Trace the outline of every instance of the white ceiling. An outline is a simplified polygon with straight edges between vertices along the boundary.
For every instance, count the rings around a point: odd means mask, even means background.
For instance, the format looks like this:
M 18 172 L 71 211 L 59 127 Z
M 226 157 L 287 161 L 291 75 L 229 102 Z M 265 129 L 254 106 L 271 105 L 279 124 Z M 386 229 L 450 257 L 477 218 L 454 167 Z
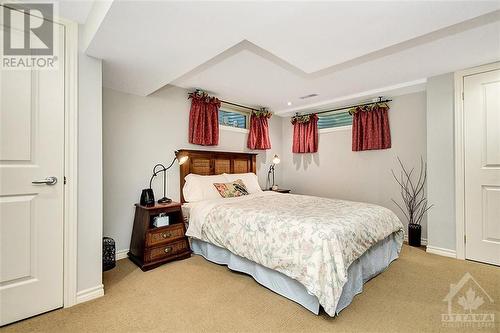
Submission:
M 55 15 L 63 17 L 66 19 L 74 21 L 80 24 L 85 24 L 88 16 L 91 10 L 94 0 L 36 0 L 30 0 L 25 2 L 36 3 L 45 3 L 50 2 L 55 4 Z
M 87 54 L 104 59 L 104 86 L 139 95 L 147 95 L 169 83 L 190 89 L 197 87 L 205 89 L 224 99 L 252 105 L 267 106 L 279 114 L 286 114 L 302 109 L 324 107 L 353 96 L 369 96 L 365 91 L 380 92 L 383 87 L 393 86 L 443 73 L 500 59 L 500 2 L 467 1 L 343 2 L 196 2 L 120 1 L 115 0 L 108 11 L 87 49 Z M 317 92 L 317 97 L 305 100 L 298 97 Z

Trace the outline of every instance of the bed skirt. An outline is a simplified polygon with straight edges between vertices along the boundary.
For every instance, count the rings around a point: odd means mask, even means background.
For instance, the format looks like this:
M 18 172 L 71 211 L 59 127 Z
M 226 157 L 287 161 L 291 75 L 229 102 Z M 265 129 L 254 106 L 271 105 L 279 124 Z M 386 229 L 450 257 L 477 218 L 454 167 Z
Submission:
M 285 297 L 301 305 L 315 314 L 319 314 L 320 306 L 319 302 L 316 296 L 309 294 L 304 286 L 297 281 L 277 271 L 265 267 L 247 259 L 234 254 L 228 250 L 197 239 L 190 238 L 192 253 L 199 255 L 212 262 L 228 266 L 232 270 L 244 273 L 250 275 L 260 284 L 280 295 Z M 364 283 L 385 270 L 393 260 L 398 259 L 399 248 L 394 234 L 392 234 L 376 244 L 364 253 L 362 256 L 352 263 L 348 270 L 348 280 L 344 286 L 341 296 L 336 309 L 336 315 L 352 302 L 354 296 L 362 292 Z

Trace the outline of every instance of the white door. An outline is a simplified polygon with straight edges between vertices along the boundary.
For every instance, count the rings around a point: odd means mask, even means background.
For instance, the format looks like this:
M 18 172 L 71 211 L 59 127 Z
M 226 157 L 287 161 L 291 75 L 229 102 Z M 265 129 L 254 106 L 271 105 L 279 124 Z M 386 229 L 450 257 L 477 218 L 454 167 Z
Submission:
M 464 94 L 465 172 L 465 209 L 466 259 L 474 260 L 491 264 L 500 265 L 500 69 L 464 77 Z
M 64 28 L 54 23 L 55 35 L 59 39 L 57 47 L 54 51 L 58 56 L 59 65 L 57 70 L 12 70 L 0 69 L 0 326 L 63 306 L 63 215 L 64 157 L 64 55 Z M 11 37 L 14 42 L 23 43 L 20 39 L 24 36 L 20 30 L 11 29 Z M 58 182 L 52 185 L 31 183 L 49 177 L 56 177 Z M 0 36 L 7 27 L 2 22 Z

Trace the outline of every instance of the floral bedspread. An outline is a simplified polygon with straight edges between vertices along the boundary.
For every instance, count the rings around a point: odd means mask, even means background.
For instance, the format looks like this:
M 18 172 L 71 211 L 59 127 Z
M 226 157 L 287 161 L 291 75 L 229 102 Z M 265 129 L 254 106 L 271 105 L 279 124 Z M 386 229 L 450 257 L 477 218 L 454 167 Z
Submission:
M 305 286 L 309 293 L 316 296 L 327 313 L 333 317 L 347 277 L 347 271 L 350 265 L 368 249 L 394 232 L 401 248 L 403 240 L 403 225 L 394 213 L 388 209 L 377 205 L 300 195 L 267 193 L 264 195 L 252 195 L 242 200 L 224 199 L 206 206 L 201 227 L 201 239 L 227 249 L 235 254 L 246 258 L 271 269 L 276 270 L 298 281 Z

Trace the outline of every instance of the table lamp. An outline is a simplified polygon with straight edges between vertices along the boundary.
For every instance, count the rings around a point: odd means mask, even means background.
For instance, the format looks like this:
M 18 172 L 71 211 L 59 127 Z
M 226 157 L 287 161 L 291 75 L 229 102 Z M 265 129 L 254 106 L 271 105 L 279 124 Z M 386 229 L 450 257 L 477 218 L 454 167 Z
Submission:
M 268 172 L 267 179 L 268 184 L 270 184 L 270 177 L 272 173 L 272 184 L 270 188 L 268 189 L 273 190 L 277 188 L 277 187 L 275 184 L 275 165 L 279 164 L 280 162 L 280 158 L 275 154 L 274 156 Z
M 174 158 L 168 167 L 166 167 L 162 164 L 156 164 L 153 168 L 153 174 L 150 180 L 149 185 L 149 189 L 152 195 L 152 182 L 155 177 L 161 173 L 163 173 L 163 197 L 157 201 L 159 204 L 163 204 L 170 203 L 172 200 L 166 197 L 166 171 L 172 167 L 176 160 L 178 161 L 179 165 L 183 164 L 188 160 L 188 156 L 179 156 L 179 150 L 174 152 L 175 157 Z M 153 203 L 154 201 L 154 194 L 153 196 Z

